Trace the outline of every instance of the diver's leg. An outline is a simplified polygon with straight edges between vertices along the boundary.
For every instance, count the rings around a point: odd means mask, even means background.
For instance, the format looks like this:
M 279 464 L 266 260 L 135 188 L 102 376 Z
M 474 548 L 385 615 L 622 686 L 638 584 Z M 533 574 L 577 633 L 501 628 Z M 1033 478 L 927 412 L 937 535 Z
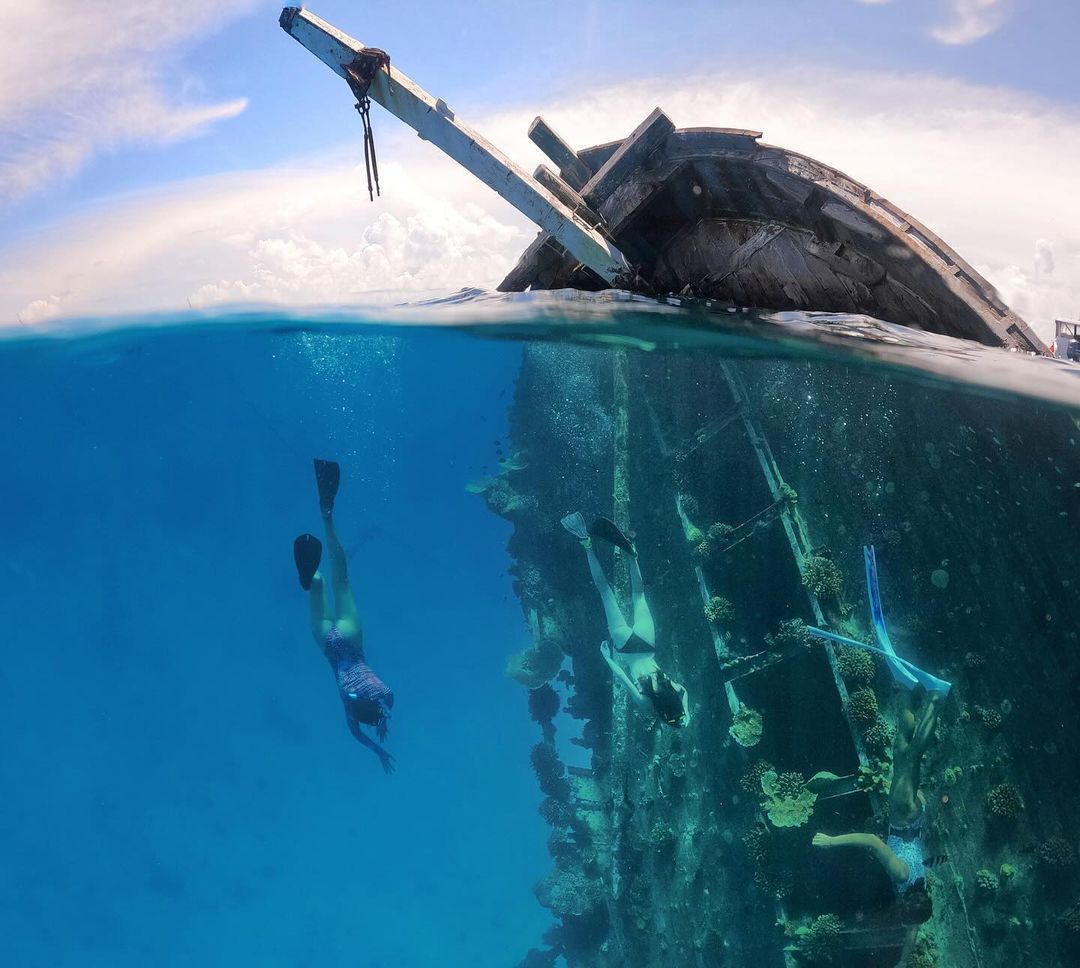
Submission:
M 629 556 L 629 563 L 633 608 L 633 632 L 650 646 L 655 646 L 655 628 L 653 618 L 645 597 L 642 577 L 637 556 Z
M 632 633 L 620 609 L 614 593 L 607 580 L 590 541 L 583 544 L 586 552 L 593 581 L 600 595 L 613 645 L 617 649 L 621 649 L 630 637 Z
M 314 576 L 309 594 L 311 622 L 311 629 L 316 641 L 322 644 L 330 632 L 333 622 L 333 613 L 329 597 L 329 590 L 322 574 L 317 571 Z
M 345 553 L 336 532 L 331 514 L 324 514 L 324 523 L 332 586 L 336 611 L 336 623 L 339 631 L 344 637 L 349 638 L 360 634 L 361 628 L 360 617 L 349 582 Z

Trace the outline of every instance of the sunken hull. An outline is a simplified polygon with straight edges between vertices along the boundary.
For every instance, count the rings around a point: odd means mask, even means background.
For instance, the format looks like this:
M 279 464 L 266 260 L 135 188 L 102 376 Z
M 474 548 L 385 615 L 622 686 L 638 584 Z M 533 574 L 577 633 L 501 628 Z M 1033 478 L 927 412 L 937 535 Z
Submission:
M 529 133 L 560 165 L 560 180 L 570 186 L 640 274 L 633 288 L 705 298 L 744 308 L 864 314 L 886 321 L 991 345 L 1042 353 L 1046 350 L 1027 324 L 1007 307 L 990 284 L 932 231 L 873 190 L 813 158 L 759 142 L 759 132 L 719 128 L 676 129 L 659 110 L 629 138 L 574 153 L 538 118 Z M 500 285 L 500 291 L 602 287 L 598 280 L 543 232 Z

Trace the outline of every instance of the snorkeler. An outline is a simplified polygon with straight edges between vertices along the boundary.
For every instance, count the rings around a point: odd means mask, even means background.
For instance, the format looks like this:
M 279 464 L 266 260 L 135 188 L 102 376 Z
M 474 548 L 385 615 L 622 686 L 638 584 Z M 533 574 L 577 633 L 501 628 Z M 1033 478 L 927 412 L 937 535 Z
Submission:
M 815 847 L 859 847 L 867 849 L 886 871 L 911 914 L 910 920 L 919 923 L 928 919 L 932 912 L 925 882 L 925 867 L 922 834 L 925 818 L 925 802 L 919 790 L 922 757 L 933 739 L 942 693 L 929 694 L 920 686 L 914 689 L 901 688 L 900 711 L 893 747 L 893 772 L 889 798 L 889 828 L 886 840 L 869 833 L 854 833 L 831 836 L 820 832 L 814 835 L 812 842 Z
M 563 526 L 581 542 L 585 550 L 593 580 L 603 603 L 611 640 L 601 644 L 601 654 L 617 679 L 628 691 L 638 708 L 654 714 L 665 724 L 675 727 L 685 727 L 690 721 L 688 697 L 685 688 L 668 677 L 660 668 L 655 659 L 655 629 L 653 619 L 644 595 L 643 582 L 636 551 L 632 543 L 612 521 L 599 517 L 589 530 L 581 513 L 574 512 L 561 519 Z M 594 537 L 607 541 L 623 550 L 629 557 L 633 611 L 633 625 L 627 624 L 593 549 L 592 542 Z
M 871 614 L 880 648 L 869 647 L 862 643 L 818 629 L 810 629 L 814 635 L 883 654 L 891 674 L 900 691 L 899 710 L 892 754 L 892 778 L 889 796 L 889 828 L 886 841 L 873 834 L 859 833 L 830 836 L 819 832 L 813 836 L 813 846 L 827 848 L 853 846 L 867 849 L 887 872 L 903 901 L 911 922 L 921 923 L 929 918 L 932 912 L 925 882 L 925 868 L 922 835 L 925 818 L 925 802 L 919 790 L 923 755 L 933 740 L 940 704 L 951 689 L 951 684 L 935 677 L 897 655 L 885 626 L 878 585 L 874 548 L 865 547 L 864 557 Z
M 366 662 L 360 618 L 348 578 L 345 554 L 335 530 L 332 518 L 333 507 L 340 480 L 340 468 L 336 462 L 314 459 L 314 467 L 330 562 L 330 573 L 335 608 L 331 607 L 329 590 L 319 567 L 322 550 L 322 543 L 313 534 L 302 534 L 294 541 L 294 556 L 301 586 L 310 593 L 311 623 L 312 633 L 334 671 L 348 726 L 354 737 L 377 755 L 386 773 L 393 773 L 394 759 L 381 745 L 361 731 L 361 724 L 373 727 L 380 741 L 385 739 L 390 712 L 394 703 L 393 693 Z

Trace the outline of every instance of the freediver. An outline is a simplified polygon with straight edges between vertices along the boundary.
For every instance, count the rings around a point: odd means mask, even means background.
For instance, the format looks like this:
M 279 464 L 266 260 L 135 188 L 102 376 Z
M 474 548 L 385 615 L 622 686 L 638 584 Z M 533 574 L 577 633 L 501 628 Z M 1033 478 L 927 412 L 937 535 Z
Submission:
M 588 529 L 582 514 L 575 512 L 563 518 L 561 523 L 584 546 L 592 577 L 604 607 L 610 638 L 601 644 L 601 654 L 617 680 L 626 688 L 638 708 L 657 717 L 665 725 L 684 728 L 690 721 L 689 703 L 686 689 L 663 672 L 655 660 L 655 625 L 644 594 L 643 582 L 635 546 L 611 520 L 600 517 Z M 610 542 L 628 555 L 630 568 L 633 618 L 632 626 L 626 622 L 593 548 L 593 537 Z
M 905 923 L 922 923 L 932 915 L 932 906 L 926 887 L 926 866 L 922 838 L 925 816 L 925 802 L 920 791 L 922 758 L 933 741 L 940 705 L 951 689 L 951 684 L 930 674 L 898 656 L 885 626 L 873 547 L 865 547 L 864 555 L 870 611 L 879 648 L 818 629 L 810 629 L 813 635 L 882 654 L 899 692 L 899 711 L 892 752 L 892 780 L 889 794 L 887 839 L 883 840 L 875 834 L 853 833 L 831 836 L 821 832 L 814 835 L 812 843 L 819 848 L 858 847 L 868 850 L 887 872 L 902 902 Z
M 309 533 L 302 534 L 294 540 L 294 557 L 301 586 L 309 592 L 311 629 L 315 639 L 333 669 L 349 730 L 356 739 L 375 753 L 386 773 L 394 772 L 394 759 L 381 745 L 363 732 L 361 725 L 373 727 L 379 741 L 384 740 L 394 700 L 393 693 L 366 662 L 361 621 L 348 578 L 345 553 L 336 533 L 332 517 L 334 503 L 340 480 L 340 468 L 337 462 L 314 459 L 314 469 L 330 564 L 330 582 L 333 592 L 333 608 L 325 579 L 319 568 L 323 546 L 317 537 Z

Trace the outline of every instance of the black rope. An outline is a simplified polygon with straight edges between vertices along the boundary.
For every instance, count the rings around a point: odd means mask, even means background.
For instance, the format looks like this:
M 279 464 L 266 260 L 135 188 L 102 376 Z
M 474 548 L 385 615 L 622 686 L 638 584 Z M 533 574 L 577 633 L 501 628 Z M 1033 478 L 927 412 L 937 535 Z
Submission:
M 356 103 L 356 108 L 360 115 L 364 133 L 364 149 L 369 199 L 373 201 L 376 193 L 381 196 L 374 139 L 370 118 L 370 98 L 366 96 Z M 374 195 L 373 192 L 373 180 L 374 182 Z
M 350 87 L 357 99 L 356 107 L 361 119 L 364 135 L 364 151 L 369 199 L 373 201 L 376 194 L 381 197 L 374 137 L 370 116 L 371 101 L 368 92 L 378 70 L 385 68 L 389 76 L 390 58 L 384 51 L 374 48 L 366 48 L 352 63 L 345 68 L 345 75 Z

